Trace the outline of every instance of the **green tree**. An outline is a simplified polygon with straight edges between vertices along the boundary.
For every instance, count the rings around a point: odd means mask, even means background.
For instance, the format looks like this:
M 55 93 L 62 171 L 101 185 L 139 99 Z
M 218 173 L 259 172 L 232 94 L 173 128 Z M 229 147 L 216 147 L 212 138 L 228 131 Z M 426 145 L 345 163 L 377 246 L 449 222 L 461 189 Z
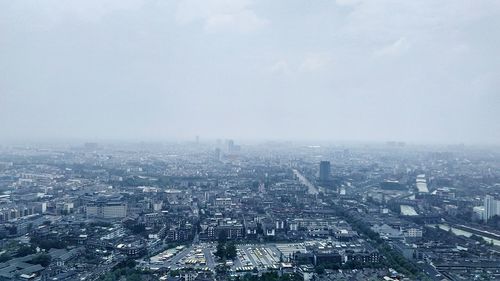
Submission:
M 215 256 L 216 256 L 220 259 L 221 259 L 225 258 L 226 254 L 225 244 L 219 242 L 216 249 Z
M 137 273 L 133 273 L 133 274 L 127 277 L 127 281 L 141 281 L 142 278 L 140 277 L 142 276 Z
M 237 252 L 236 247 L 234 243 L 228 243 L 225 250 L 225 255 L 227 259 L 231 259 L 232 260 L 236 258 L 237 254 Z
M 224 244 L 227 240 L 227 231 L 225 230 L 221 230 L 218 234 L 218 241 L 220 245 L 220 243 Z
M 37 254 L 30 262 L 30 263 L 35 264 L 39 264 L 44 267 L 46 267 L 50 264 L 51 260 L 51 256 L 47 254 Z
M 16 257 L 21 257 L 26 256 L 32 254 L 36 252 L 35 248 L 32 246 L 24 245 L 22 245 L 18 248 Z
M 318 266 L 315 268 L 315 272 L 318 274 L 324 274 L 325 272 L 325 268 L 322 266 Z
M 1 255 L 0 256 L 0 263 L 5 262 L 13 258 L 9 255 L 10 254 L 5 253 Z

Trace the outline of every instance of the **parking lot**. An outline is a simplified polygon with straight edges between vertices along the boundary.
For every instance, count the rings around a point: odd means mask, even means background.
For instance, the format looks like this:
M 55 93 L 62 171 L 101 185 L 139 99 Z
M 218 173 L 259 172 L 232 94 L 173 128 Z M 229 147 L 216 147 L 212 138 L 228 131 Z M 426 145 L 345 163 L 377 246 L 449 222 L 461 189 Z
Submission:
M 233 261 L 227 261 L 226 265 L 230 267 L 231 271 L 238 272 L 252 271 L 256 267 L 259 271 L 270 269 L 278 269 L 281 262 L 287 262 L 289 258 L 297 251 L 305 251 L 305 245 L 301 243 L 296 244 L 241 244 L 237 245 L 237 258 Z M 217 243 L 202 243 L 187 247 L 181 246 L 167 250 L 152 257 L 149 262 L 149 267 L 152 268 L 166 267 L 172 270 L 190 267 L 207 270 L 213 270 L 220 263 L 214 255 Z
M 284 261 L 288 261 L 290 257 L 292 257 L 294 253 L 299 252 L 305 252 L 306 248 L 305 243 L 295 243 L 291 244 L 277 244 L 276 246 L 277 250 L 283 254 L 283 259 Z
M 236 271 L 246 271 L 256 268 L 259 270 L 263 270 L 271 268 L 279 268 L 281 253 L 276 247 L 275 245 L 265 244 L 260 245 L 248 244 L 238 245 L 237 250 L 237 258 L 234 263 L 232 269 Z

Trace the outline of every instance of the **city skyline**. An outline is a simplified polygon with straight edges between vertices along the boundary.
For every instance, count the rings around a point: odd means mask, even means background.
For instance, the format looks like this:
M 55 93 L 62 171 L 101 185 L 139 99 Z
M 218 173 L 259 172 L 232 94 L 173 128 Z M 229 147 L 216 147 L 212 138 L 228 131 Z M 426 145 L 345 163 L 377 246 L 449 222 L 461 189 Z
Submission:
M 408 281 L 500 280 L 500 31 L 500 0 L 166 0 L 0 0 L 0 281 L 32 281 Z

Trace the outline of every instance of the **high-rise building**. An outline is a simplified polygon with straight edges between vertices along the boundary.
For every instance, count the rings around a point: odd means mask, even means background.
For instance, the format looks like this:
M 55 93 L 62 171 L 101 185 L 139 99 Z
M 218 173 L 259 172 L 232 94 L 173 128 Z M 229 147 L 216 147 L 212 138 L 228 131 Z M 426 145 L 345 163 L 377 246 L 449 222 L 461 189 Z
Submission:
M 229 139 L 227 140 L 226 141 L 226 152 L 230 154 L 232 154 L 236 153 L 240 151 L 241 147 L 240 145 L 236 145 L 234 141 L 235 140 Z
M 500 215 L 500 202 L 490 195 L 486 195 L 484 201 L 484 219 L 487 221 L 491 218 L 496 215 Z
M 321 161 L 320 164 L 319 180 L 322 182 L 326 182 L 329 181 L 330 178 L 331 166 L 329 161 Z

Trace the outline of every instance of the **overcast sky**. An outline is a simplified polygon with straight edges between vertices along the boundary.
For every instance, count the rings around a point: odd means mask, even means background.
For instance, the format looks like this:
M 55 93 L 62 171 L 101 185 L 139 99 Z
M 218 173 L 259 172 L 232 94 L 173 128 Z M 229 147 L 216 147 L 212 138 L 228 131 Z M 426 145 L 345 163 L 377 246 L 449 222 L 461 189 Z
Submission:
M 108 139 L 154 140 L 207 138 L 386 141 L 469 143 L 500 143 L 500 1 L 372 0 L 181 0 L 177 1 L 99 0 L 0 0 L 0 140 L 61 139 L 67 138 L 91 140 Z

